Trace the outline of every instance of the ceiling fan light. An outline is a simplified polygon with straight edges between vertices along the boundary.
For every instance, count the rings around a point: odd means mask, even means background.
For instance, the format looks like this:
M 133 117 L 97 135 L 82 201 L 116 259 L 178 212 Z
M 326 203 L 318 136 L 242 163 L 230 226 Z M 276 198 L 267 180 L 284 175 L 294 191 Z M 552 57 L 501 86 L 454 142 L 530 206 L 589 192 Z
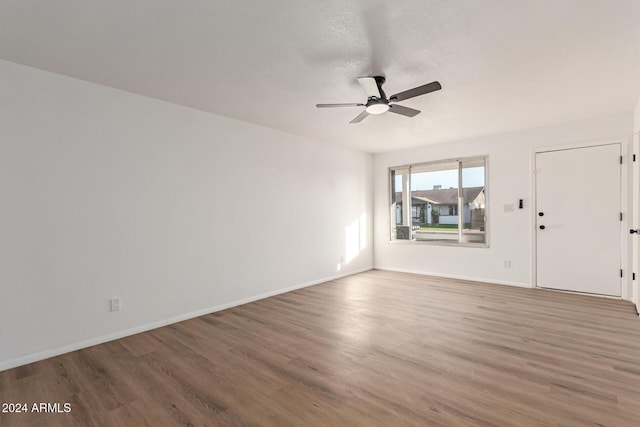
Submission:
M 367 113 L 372 114 L 381 114 L 389 110 L 389 106 L 385 103 L 375 103 L 368 105 L 366 108 Z

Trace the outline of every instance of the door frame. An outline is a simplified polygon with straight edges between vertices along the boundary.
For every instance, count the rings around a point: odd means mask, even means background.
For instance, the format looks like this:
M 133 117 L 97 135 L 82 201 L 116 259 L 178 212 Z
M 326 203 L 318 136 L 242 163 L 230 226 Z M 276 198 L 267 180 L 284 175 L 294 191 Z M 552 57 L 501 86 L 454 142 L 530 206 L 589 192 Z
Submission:
M 636 161 L 631 163 L 632 167 L 631 176 L 632 183 L 631 188 L 632 217 L 629 228 L 637 229 L 640 228 L 640 158 Z M 636 280 L 631 282 L 631 301 L 635 304 L 637 313 L 640 313 L 640 236 L 635 236 L 632 240 L 632 246 L 631 253 L 632 261 L 631 263 L 632 269 L 636 274 Z M 637 132 L 633 134 L 632 147 L 632 152 L 634 156 L 640 154 L 640 134 Z
M 624 231 L 629 229 L 632 222 L 632 211 L 629 198 L 629 172 L 630 146 L 629 141 L 623 138 L 616 138 L 546 146 L 534 147 L 531 151 L 531 157 L 530 161 L 531 167 L 530 173 L 531 185 L 530 232 L 531 252 L 531 288 L 546 289 L 537 286 L 537 218 L 536 214 L 537 202 L 536 157 L 538 153 L 569 150 L 607 145 L 619 144 L 621 154 L 623 159 L 620 172 L 620 190 L 621 210 L 623 214 L 623 219 L 620 223 L 621 241 L 621 267 L 623 274 L 621 281 L 621 297 L 591 294 L 585 294 L 600 297 L 629 300 L 633 297 L 630 293 L 631 274 L 632 270 L 630 241 Z M 581 292 L 566 291 L 573 293 Z

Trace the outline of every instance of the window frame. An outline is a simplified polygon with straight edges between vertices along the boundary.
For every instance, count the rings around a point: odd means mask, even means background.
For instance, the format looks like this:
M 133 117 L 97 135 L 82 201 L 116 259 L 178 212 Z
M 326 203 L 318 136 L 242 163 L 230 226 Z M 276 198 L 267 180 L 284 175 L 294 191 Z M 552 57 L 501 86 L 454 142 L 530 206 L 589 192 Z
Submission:
M 413 244 L 424 245 L 486 248 L 490 248 L 490 202 L 488 178 L 489 176 L 489 155 L 478 155 L 474 156 L 450 158 L 424 162 L 419 162 L 387 167 L 387 200 L 388 222 L 388 233 L 389 243 L 398 244 Z M 403 190 L 403 199 L 407 199 L 409 203 L 408 211 L 412 217 L 413 206 L 411 202 L 411 182 L 412 168 L 428 166 L 449 163 L 457 163 L 459 176 L 458 189 L 460 195 L 463 188 L 462 176 L 462 164 L 466 162 L 477 161 L 484 160 L 484 188 L 485 212 L 484 217 L 485 237 L 484 242 L 465 242 L 461 241 L 463 232 L 459 226 L 459 239 L 455 241 L 421 240 L 417 240 L 413 237 L 414 233 L 413 227 L 409 225 L 409 239 L 398 239 L 393 237 L 393 222 L 395 219 L 392 215 L 392 209 L 395 199 L 395 194 L 391 194 L 394 187 L 392 172 L 403 169 L 408 170 L 408 176 L 406 186 L 409 190 L 409 196 L 405 195 Z

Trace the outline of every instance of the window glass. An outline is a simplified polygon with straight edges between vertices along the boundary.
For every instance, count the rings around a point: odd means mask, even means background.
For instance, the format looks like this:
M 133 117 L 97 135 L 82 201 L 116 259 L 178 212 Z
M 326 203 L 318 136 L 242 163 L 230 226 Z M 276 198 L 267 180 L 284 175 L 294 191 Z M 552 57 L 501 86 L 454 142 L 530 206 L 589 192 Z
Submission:
M 462 161 L 462 189 L 463 201 L 462 205 L 464 210 L 462 221 L 462 241 L 472 243 L 485 243 L 486 230 L 485 229 L 485 168 L 483 159 L 482 161 L 478 160 Z
M 411 208 L 408 208 L 409 204 L 407 203 L 409 183 L 409 168 L 396 168 L 391 170 L 390 180 L 391 182 L 391 208 L 390 212 L 391 222 L 391 239 L 408 240 L 412 239 L 411 232 L 409 212 L 411 212 Z
M 426 163 L 390 168 L 391 194 L 391 209 L 390 213 L 391 239 L 448 243 L 486 244 L 486 157 L 479 157 Z
M 419 228 L 413 233 L 416 241 L 458 241 L 458 226 L 457 213 L 458 203 L 459 169 L 458 162 L 444 162 L 411 166 L 411 196 L 412 209 L 415 209 L 417 215 L 413 217 L 413 224 Z

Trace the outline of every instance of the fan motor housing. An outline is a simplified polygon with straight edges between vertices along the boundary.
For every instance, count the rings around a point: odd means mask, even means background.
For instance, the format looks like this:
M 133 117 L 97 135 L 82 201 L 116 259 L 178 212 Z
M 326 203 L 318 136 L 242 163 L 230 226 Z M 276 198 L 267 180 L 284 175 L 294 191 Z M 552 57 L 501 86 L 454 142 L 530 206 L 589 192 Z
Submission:
M 382 88 L 382 86 L 386 81 L 385 77 L 381 76 L 375 76 L 371 77 L 375 80 L 377 87 L 381 97 L 372 96 L 368 98 L 366 105 L 366 109 L 367 113 L 372 114 L 381 114 L 389 110 L 388 100 Z

